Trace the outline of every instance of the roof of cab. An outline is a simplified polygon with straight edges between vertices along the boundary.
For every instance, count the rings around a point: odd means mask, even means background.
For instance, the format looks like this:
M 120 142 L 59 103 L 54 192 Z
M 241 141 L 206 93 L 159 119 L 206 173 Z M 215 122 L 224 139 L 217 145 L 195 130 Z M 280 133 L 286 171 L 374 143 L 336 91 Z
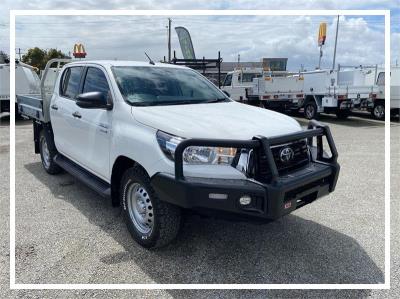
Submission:
M 67 64 L 95 64 L 112 67 L 113 66 L 131 66 L 152 67 L 156 67 L 177 68 L 188 68 L 184 66 L 180 66 L 172 64 L 165 63 L 155 62 L 155 65 L 150 64 L 148 61 L 134 61 L 112 60 L 77 60 L 69 63 Z

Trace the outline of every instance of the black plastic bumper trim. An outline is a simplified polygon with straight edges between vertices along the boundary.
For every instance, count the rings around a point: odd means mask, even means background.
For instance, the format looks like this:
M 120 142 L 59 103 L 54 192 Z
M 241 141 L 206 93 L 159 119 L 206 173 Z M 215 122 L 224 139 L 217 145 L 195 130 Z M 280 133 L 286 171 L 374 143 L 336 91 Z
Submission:
M 160 199 L 184 208 L 193 209 L 209 209 L 233 213 L 237 215 L 243 215 L 272 220 L 279 218 L 286 214 L 311 202 L 327 194 L 333 190 L 336 183 L 339 168 L 323 163 L 311 163 L 309 166 L 285 176 L 280 177 L 275 184 L 263 184 L 250 180 L 203 178 L 186 177 L 184 180 L 177 180 L 172 174 L 159 173 L 153 176 L 151 180 L 152 185 Z M 239 198 L 245 195 L 250 195 L 254 201 L 251 206 L 241 206 L 239 203 Z M 228 195 L 223 199 L 218 199 L 210 198 L 210 194 L 219 194 Z

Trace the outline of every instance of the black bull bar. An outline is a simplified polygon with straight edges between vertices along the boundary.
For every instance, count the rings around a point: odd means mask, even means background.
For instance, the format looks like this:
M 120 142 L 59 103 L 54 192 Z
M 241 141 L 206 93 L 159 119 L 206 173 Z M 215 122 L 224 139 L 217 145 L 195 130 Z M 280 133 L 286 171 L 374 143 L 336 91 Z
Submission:
M 301 139 L 307 139 L 307 145 L 312 146 L 313 138 L 316 138 L 316 155 L 315 162 L 319 162 L 329 164 L 337 164 L 338 153 L 330 131 L 329 127 L 314 120 L 311 120 L 308 125 L 307 130 L 302 131 L 290 134 L 282 135 L 268 138 L 263 136 L 255 136 L 249 140 L 212 139 L 206 139 L 196 138 L 184 140 L 178 144 L 175 153 L 175 180 L 185 180 L 183 169 L 183 153 L 186 148 L 192 146 L 226 147 L 252 149 L 262 150 L 267 158 L 268 166 L 271 172 L 271 183 L 276 183 L 279 177 L 279 173 L 271 150 L 271 146 L 282 144 Z M 325 136 L 331 153 L 330 157 L 324 157 L 323 138 Z

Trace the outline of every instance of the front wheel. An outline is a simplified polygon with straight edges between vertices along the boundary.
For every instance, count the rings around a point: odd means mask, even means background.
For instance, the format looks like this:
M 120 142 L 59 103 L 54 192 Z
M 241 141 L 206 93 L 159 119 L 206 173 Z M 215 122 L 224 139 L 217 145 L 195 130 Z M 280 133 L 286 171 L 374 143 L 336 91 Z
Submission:
M 385 108 L 383 104 L 376 104 L 373 109 L 372 112 L 372 116 L 376 119 L 380 120 L 384 120 L 385 116 Z
M 310 120 L 312 119 L 316 119 L 318 118 L 317 105 L 312 101 L 311 101 L 307 103 L 306 104 L 304 107 L 304 116 L 305 118 Z
M 161 247 L 167 245 L 175 239 L 179 231 L 181 223 L 181 212 L 180 208 L 160 200 L 152 187 L 150 183 L 150 179 L 146 172 L 139 166 L 134 166 L 126 171 L 121 181 L 120 192 L 122 209 L 125 221 L 129 231 L 137 243 L 146 248 L 150 248 Z

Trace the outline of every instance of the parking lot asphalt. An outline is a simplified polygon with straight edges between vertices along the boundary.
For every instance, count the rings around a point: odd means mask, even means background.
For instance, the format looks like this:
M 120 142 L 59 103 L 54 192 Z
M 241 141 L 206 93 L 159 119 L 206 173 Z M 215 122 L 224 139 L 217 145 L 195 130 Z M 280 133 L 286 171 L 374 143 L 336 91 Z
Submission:
M 39 156 L 33 153 L 32 126 L 30 121 L 16 121 L 16 283 L 23 283 L 220 283 L 384 283 L 384 123 L 354 116 L 345 121 L 324 115 L 320 121 L 330 125 L 338 149 L 341 172 L 337 187 L 334 193 L 279 220 L 265 225 L 231 222 L 194 216 L 188 217 L 177 240 L 168 247 L 149 251 L 138 246 L 131 238 L 125 227 L 119 210 L 68 174 L 49 176 L 42 168 Z M 0 182 L 0 214 L 2 243 L 0 258 L 0 298 L 16 297 L 31 298 L 77 297 L 126 298 L 134 296 L 145 298 L 155 297 L 178 298 L 262 298 L 266 296 L 283 297 L 347 298 L 362 297 L 400 297 L 400 261 L 397 253 L 400 248 L 399 226 L 400 126 L 398 122 L 391 122 L 391 162 L 392 268 L 391 272 L 392 290 L 385 290 L 241 291 L 124 290 L 36 291 L 28 290 L 8 291 L 9 277 L 9 118 L 3 117 L 1 122 L 0 158 L 2 178 Z M 307 123 L 302 119 L 297 118 L 303 124 Z

